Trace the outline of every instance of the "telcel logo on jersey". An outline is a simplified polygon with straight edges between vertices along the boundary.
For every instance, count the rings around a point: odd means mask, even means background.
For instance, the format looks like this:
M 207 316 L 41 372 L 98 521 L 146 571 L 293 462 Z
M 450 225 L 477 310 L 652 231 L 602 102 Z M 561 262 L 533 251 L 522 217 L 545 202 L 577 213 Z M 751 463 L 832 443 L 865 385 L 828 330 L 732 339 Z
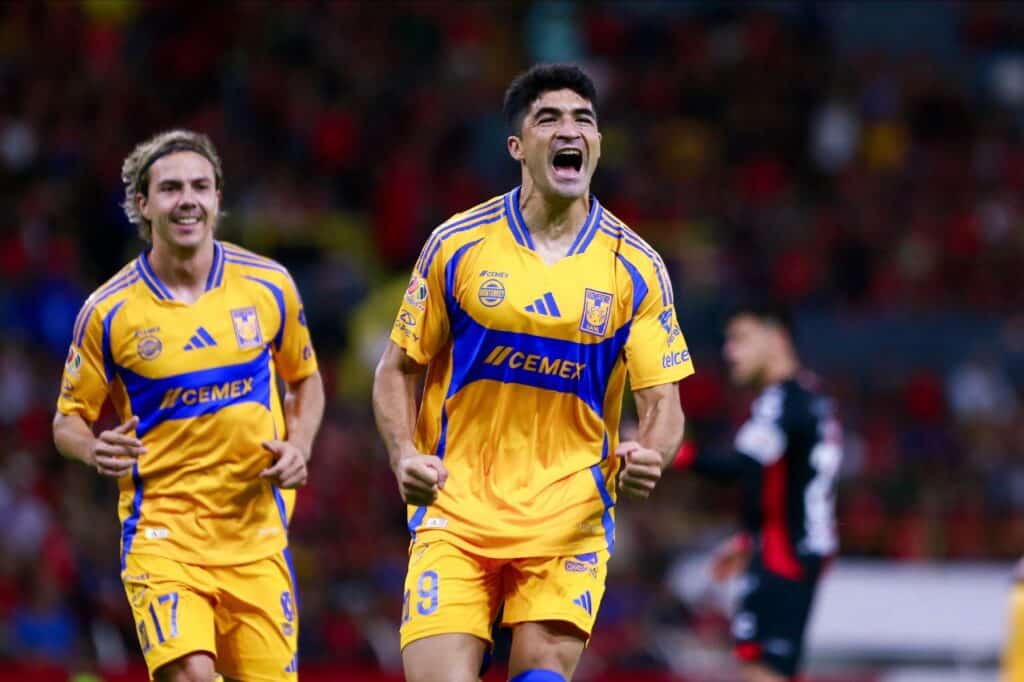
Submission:
M 254 389 L 254 377 L 248 377 L 238 380 L 185 389 L 181 387 L 170 389 L 166 392 L 159 409 L 171 409 L 180 403 L 187 406 L 237 398 L 251 393 Z
M 667 369 L 673 367 L 683 364 L 689 360 L 690 355 L 688 350 L 682 350 L 663 355 L 662 360 L 662 367 Z
M 539 354 L 529 354 L 519 351 L 515 351 L 514 347 L 498 345 L 494 348 L 484 360 L 485 364 L 496 366 L 506 366 L 511 369 L 546 375 L 556 375 L 564 379 L 577 379 L 581 377 L 586 364 Z

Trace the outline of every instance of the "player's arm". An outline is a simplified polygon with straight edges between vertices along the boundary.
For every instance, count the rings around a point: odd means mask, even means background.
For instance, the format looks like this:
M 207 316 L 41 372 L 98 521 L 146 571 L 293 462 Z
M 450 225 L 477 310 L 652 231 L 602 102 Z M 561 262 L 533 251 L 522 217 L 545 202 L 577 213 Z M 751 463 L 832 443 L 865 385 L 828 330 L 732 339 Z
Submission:
M 283 402 L 286 439 L 267 441 L 262 445 L 273 453 L 273 463 L 259 475 L 268 479 L 279 488 L 297 488 L 305 484 L 308 478 L 308 466 L 312 453 L 312 447 L 324 413 L 325 397 L 323 385 L 298 289 L 291 277 L 286 277 L 280 282 L 283 305 L 279 343 L 272 348 L 275 367 L 285 384 Z
M 61 389 L 52 426 L 55 446 L 62 455 L 79 461 L 97 470 L 101 475 L 119 477 L 130 473 L 137 457 L 145 453 L 145 448 L 134 432 L 139 420 L 134 415 L 117 427 L 102 432 L 96 437 L 93 427 L 108 396 L 111 370 L 105 361 L 103 326 L 100 312 L 90 298 L 80 311 L 61 382 Z
M 636 498 L 645 498 L 651 493 L 661 476 L 661 472 L 672 460 L 683 437 L 685 418 L 680 404 L 677 381 L 633 391 L 639 422 L 636 440 L 621 442 L 616 451 L 617 455 L 624 457 L 624 466 L 619 479 L 619 487 L 625 493 Z
M 755 459 L 747 454 L 737 450 L 718 452 L 712 449 L 698 448 L 691 442 L 684 442 L 678 449 L 671 464 L 675 468 L 683 468 L 711 479 L 722 482 L 729 482 L 752 478 L 761 475 L 761 464 Z
M 785 455 L 789 438 L 784 424 L 778 419 L 755 412 L 754 416 L 741 427 L 736 435 L 732 450 L 723 452 L 706 449 L 698 449 L 685 442 L 678 451 L 673 466 L 685 468 L 719 481 L 758 480 L 764 468 L 772 465 Z
M 262 444 L 274 454 L 275 459 L 272 465 L 260 473 L 262 477 L 271 479 L 276 486 L 287 489 L 300 487 L 308 481 L 308 466 L 312 452 L 312 446 L 320 426 L 325 407 L 325 395 L 321 373 L 317 370 L 308 376 L 285 384 L 284 411 L 287 437 L 284 441 L 276 440 Z
M 119 477 L 130 473 L 137 457 L 144 454 L 146 450 L 141 441 L 132 434 L 138 423 L 138 417 L 133 417 L 116 428 L 104 431 L 97 437 L 87 422 L 79 414 L 67 414 L 57 411 L 53 421 L 53 432 L 54 442 L 58 450 L 63 456 L 80 461 L 106 476 Z
M 417 415 L 416 394 L 419 378 L 426 367 L 416 362 L 400 345 L 390 340 L 376 368 L 373 387 L 373 408 L 377 426 L 388 452 L 390 465 L 396 477 L 403 500 L 411 505 L 428 505 L 434 502 L 447 477 L 447 472 L 439 457 L 418 452 L 413 437 Z

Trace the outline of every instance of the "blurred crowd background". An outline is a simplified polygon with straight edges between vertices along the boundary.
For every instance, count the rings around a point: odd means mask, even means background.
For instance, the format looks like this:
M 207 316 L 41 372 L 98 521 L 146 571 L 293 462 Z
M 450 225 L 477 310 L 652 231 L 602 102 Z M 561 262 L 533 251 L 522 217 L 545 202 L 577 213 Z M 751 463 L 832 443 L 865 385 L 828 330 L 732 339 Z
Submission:
M 408 537 L 398 493 L 369 413 L 369 382 L 413 261 L 430 230 L 448 216 L 517 185 L 520 171 L 506 154 L 500 97 L 512 76 L 537 61 L 573 61 L 585 66 L 598 84 L 603 149 L 594 194 L 664 254 L 698 373 L 681 386 L 690 437 L 701 447 L 723 443 L 744 415 L 750 396 L 729 387 L 720 360 L 722 314 L 729 302 L 748 292 L 771 292 L 796 309 L 801 351 L 837 399 L 847 433 L 838 511 L 843 555 L 895 560 L 1011 559 L 1024 548 L 1024 199 L 1024 5 L 983 2 L 793 3 L 446 3 L 69 1 L 0 3 L 0 554 L 0 661 L 45 662 L 78 672 L 139 663 L 138 648 L 119 576 L 115 485 L 56 454 L 49 428 L 73 321 L 86 295 L 143 247 L 121 210 L 120 164 L 136 142 L 166 128 L 187 127 L 208 133 L 219 147 L 226 173 L 221 237 L 281 260 L 299 284 L 328 386 L 329 410 L 291 526 L 302 604 L 301 655 L 304 662 L 394 671 L 398 663 L 397 633 Z M 665 631 L 693 638 L 695 654 L 727 645 L 724 614 L 680 602 L 663 581 L 673 561 L 704 550 L 736 526 L 736 495 L 672 471 L 651 502 L 620 505 L 618 550 L 586 666 L 634 669 L 667 663 L 653 642 Z

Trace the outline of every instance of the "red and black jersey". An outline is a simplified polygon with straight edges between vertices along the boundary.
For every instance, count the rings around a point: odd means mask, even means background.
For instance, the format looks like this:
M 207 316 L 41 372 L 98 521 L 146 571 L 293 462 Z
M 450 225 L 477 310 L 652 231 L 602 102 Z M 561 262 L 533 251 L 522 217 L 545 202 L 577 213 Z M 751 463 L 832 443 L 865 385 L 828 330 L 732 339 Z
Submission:
M 815 391 L 813 380 L 800 378 L 768 386 L 751 404 L 751 417 L 737 430 L 732 452 L 722 454 L 694 450 L 680 463 L 699 473 L 721 480 L 737 480 L 743 488 L 743 523 L 766 569 L 794 580 L 804 578 L 801 557 L 821 557 L 835 554 L 838 545 L 835 526 L 834 490 L 841 459 L 841 431 L 833 412 L 831 400 Z

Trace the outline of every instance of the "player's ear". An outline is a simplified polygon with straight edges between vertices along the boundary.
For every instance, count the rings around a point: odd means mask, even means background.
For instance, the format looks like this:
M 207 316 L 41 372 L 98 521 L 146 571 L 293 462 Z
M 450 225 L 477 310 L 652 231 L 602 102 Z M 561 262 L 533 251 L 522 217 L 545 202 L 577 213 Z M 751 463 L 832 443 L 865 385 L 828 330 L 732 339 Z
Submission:
M 135 199 L 136 205 L 139 211 L 147 220 L 151 220 L 151 217 L 147 214 L 148 204 L 147 197 L 140 192 L 135 195 Z
M 510 156 L 515 160 L 520 162 L 524 160 L 524 155 L 522 147 L 522 140 L 516 136 L 509 136 L 507 140 L 507 146 Z

